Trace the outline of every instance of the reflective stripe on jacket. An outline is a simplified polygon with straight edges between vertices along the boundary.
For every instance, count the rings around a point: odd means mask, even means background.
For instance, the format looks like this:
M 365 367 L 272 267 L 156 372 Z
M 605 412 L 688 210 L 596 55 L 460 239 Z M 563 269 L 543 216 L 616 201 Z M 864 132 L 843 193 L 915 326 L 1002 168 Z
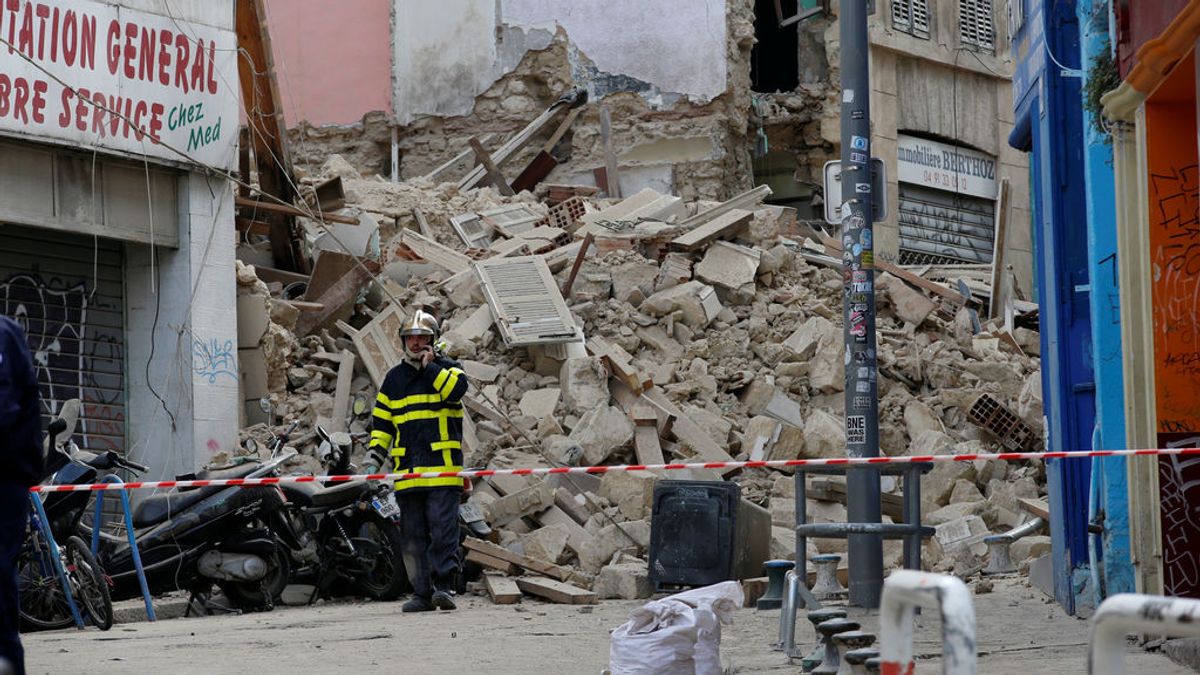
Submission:
M 463 466 L 462 432 L 463 409 L 461 401 L 468 388 L 468 379 L 457 362 L 445 357 L 438 357 L 423 369 L 406 362 L 392 368 L 387 374 L 377 396 L 373 416 L 371 447 L 380 449 L 392 458 L 394 472 L 428 472 L 461 471 Z M 396 481 L 396 491 L 438 487 L 462 487 L 462 478 L 427 478 Z

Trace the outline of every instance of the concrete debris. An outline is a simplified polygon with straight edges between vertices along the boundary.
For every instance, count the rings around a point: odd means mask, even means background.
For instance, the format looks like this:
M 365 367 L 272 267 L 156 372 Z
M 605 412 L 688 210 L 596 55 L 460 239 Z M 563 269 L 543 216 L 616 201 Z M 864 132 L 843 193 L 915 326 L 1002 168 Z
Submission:
M 303 455 L 294 466 L 316 472 L 316 422 L 369 436 L 376 381 L 394 364 L 397 324 L 412 306 L 424 305 L 443 319 L 442 349 L 462 362 L 472 386 L 464 464 L 490 468 L 725 459 L 773 460 L 846 456 L 844 410 L 843 271 L 808 255 L 808 244 L 787 238 L 805 230 L 792 209 L 758 204 L 769 190 L 754 189 L 722 204 L 692 202 L 648 188 L 621 201 L 598 199 L 595 187 L 560 185 L 507 197 L 490 187 L 466 189 L 449 168 L 441 184 L 424 177 L 395 182 L 359 174 L 348 161 L 334 154 L 306 186 L 341 177 L 350 218 L 361 221 L 336 228 L 380 279 L 340 295 L 336 315 L 302 293 L 309 282 L 331 288 L 362 270 L 353 257 L 323 239 L 324 273 L 311 277 L 237 262 L 238 356 L 244 414 L 242 438 L 266 445 L 269 429 L 300 421 L 291 443 Z M 878 275 L 880 438 L 889 455 L 997 451 L 1001 442 L 969 422 L 968 411 L 982 393 L 997 400 L 1037 433 L 1041 427 L 1039 334 L 1026 328 L 973 327 L 970 309 L 945 302 L 935 275 L 898 269 Z M 589 583 L 600 598 L 644 598 L 650 594 L 646 562 L 655 487 L 660 480 L 690 477 L 642 471 L 486 482 L 473 496 L 509 553 L 552 566 L 560 582 Z M 926 567 L 970 573 L 986 552 L 981 537 L 1013 527 L 1026 517 L 1018 500 L 1044 496 L 1044 469 L 1037 463 L 938 463 L 922 479 L 923 520 L 939 532 L 924 548 Z M 699 477 L 740 482 L 743 497 L 771 511 L 771 557 L 794 558 L 794 486 L 789 470 L 756 469 L 697 472 Z M 481 285 L 476 262 L 540 253 L 540 284 L 529 296 L 499 298 L 504 314 L 499 324 L 485 294 L 510 294 L 499 279 Z M 508 348 L 500 332 L 534 326 L 550 315 L 575 337 L 539 336 L 537 344 Z M 846 522 L 845 506 L 810 498 L 806 504 L 811 522 Z M 1012 547 L 1018 563 L 1040 556 L 1048 544 L 1046 537 L 1026 537 Z M 464 244 L 462 214 L 488 215 L 487 230 Z M 846 540 L 809 540 L 809 554 L 845 551 Z M 338 359 L 344 350 L 356 356 L 351 377 L 338 377 Z M 886 479 L 884 505 L 900 500 L 898 481 Z M 581 261 L 567 297 L 546 291 L 565 288 L 576 258 Z M 899 542 L 888 542 L 888 564 L 898 564 Z M 360 467 L 366 450 L 358 443 L 352 460 Z M 243 245 L 238 257 L 261 259 Z

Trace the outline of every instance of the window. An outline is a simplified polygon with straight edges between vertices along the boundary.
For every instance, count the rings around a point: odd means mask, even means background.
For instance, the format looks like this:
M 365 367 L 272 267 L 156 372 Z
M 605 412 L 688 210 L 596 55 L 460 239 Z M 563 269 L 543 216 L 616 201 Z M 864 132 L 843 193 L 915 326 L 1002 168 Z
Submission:
M 1016 38 L 1024 23 L 1024 0 L 1006 0 L 1007 9 L 1008 45 L 1011 48 Z
M 960 41 L 962 45 L 974 47 L 983 51 L 995 52 L 994 31 L 992 5 L 991 0 L 959 0 Z
M 807 3 L 793 0 L 789 3 L 782 3 L 778 0 L 755 0 L 755 36 L 757 40 L 752 49 L 751 60 L 751 90 L 761 93 L 792 92 L 797 88 L 800 82 L 799 27 L 790 23 L 785 26 L 782 18 L 784 14 L 793 15 Z
M 926 39 L 930 38 L 928 0 L 892 0 L 892 20 L 893 28 L 897 31 L 907 33 L 920 38 Z

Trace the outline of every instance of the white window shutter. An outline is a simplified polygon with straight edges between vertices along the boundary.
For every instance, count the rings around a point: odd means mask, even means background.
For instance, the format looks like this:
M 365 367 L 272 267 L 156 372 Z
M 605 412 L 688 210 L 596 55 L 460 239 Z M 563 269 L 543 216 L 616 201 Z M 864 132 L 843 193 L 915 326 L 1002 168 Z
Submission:
M 507 347 L 563 343 L 582 340 L 582 333 L 575 323 L 544 259 L 540 255 L 514 258 L 492 258 L 476 263 L 475 268 L 481 280 L 484 295 L 495 317 L 495 324 Z

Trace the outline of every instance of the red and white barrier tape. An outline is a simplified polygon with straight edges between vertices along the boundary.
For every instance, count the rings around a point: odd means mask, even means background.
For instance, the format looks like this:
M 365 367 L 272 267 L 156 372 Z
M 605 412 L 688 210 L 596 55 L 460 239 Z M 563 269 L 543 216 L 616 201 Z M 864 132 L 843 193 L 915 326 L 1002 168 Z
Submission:
M 957 454 L 860 458 L 843 458 L 655 464 L 576 467 L 466 470 L 446 472 L 361 474 L 326 476 L 290 476 L 247 478 L 147 481 L 69 485 L 41 485 L 30 488 L 31 492 L 57 492 L 237 486 L 260 486 L 284 483 L 339 482 L 358 480 L 376 481 L 439 478 L 479 478 L 497 475 L 601 474 L 613 472 L 650 470 L 765 468 L 900 464 L 989 460 L 1003 461 L 1170 455 L 1200 455 L 1200 448 L 1169 448 L 1171 449 L 1107 450 L 1072 452 L 1033 452 Z

